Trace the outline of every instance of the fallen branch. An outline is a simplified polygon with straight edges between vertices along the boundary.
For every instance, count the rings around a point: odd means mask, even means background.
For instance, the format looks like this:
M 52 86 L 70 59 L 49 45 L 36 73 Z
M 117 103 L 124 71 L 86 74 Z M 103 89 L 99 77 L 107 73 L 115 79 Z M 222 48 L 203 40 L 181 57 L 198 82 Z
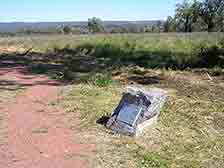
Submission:
M 23 53 L 18 55 L 22 56 L 26 56 L 29 52 L 30 54 L 30 51 L 34 48 L 31 48 L 29 49 Z
M 214 80 L 213 79 L 209 74 L 207 71 L 207 75 L 210 81 Z

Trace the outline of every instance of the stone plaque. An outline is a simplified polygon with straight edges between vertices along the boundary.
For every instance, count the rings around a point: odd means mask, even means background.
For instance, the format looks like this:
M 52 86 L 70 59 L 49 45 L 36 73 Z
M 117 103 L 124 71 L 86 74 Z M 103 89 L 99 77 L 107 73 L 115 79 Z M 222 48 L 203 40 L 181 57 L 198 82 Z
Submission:
M 118 120 L 125 123 L 131 125 L 129 126 L 134 126 L 136 122 L 138 117 L 142 110 L 142 107 L 140 106 L 134 105 L 136 104 L 131 104 L 125 103 L 121 109 L 118 115 L 117 120 Z
M 161 108 L 165 102 L 166 98 L 166 91 L 165 91 L 161 89 L 153 88 L 155 89 L 149 89 L 147 92 L 145 89 L 139 88 L 128 87 L 124 93 L 122 98 L 118 106 L 113 113 L 111 117 L 107 123 L 107 127 L 115 132 L 132 136 L 138 135 L 143 132 L 144 129 L 157 122 L 157 119 L 160 113 Z

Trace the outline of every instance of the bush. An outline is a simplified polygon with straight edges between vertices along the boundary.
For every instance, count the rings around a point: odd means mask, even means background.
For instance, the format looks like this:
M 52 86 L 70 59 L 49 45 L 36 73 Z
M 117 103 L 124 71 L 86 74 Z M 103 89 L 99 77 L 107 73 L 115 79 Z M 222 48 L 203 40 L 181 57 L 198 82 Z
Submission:
M 106 87 L 112 84 L 113 82 L 112 78 L 110 74 L 104 74 L 98 73 L 96 74 L 88 80 L 88 83 L 92 84 L 99 87 Z
M 63 29 L 63 33 L 66 34 L 70 34 L 72 32 L 72 28 L 69 26 L 64 26 Z
M 199 60 L 198 65 L 203 66 L 201 67 L 211 68 L 217 66 L 224 67 L 224 47 L 220 47 L 219 45 L 215 44 L 214 44 L 210 46 L 201 46 L 200 52 L 198 56 Z

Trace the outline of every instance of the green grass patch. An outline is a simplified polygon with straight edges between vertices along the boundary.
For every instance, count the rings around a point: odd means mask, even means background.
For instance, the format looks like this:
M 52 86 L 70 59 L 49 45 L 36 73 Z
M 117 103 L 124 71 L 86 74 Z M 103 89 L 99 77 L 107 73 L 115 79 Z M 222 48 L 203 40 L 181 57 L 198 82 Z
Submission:
M 98 74 L 95 74 L 89 78 L 88 83 L 92 84 L 99 87 L 106 87 L 112 84 L 113 84 L 113 80 L 110 74 L 106 73 L 105 74 L 101 73 L 96 73 Z
M 139 161 L 139 167 L 144 168 L 168 168 L 170 164 L 169 163 L 167 159 L 160 156 L 161 155 L 155 152 L 147 152 L 149 153 L 142 154 L 138 154 L 137 157 L 143 160 Z

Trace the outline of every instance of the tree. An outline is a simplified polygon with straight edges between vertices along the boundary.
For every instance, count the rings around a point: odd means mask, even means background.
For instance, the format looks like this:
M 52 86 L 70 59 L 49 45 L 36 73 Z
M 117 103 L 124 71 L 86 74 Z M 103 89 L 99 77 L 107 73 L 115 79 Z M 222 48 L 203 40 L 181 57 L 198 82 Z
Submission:
M 218 21 L 217 22 L 219 27 L 219 31 L 224 32 L 224 1 L 222 1 L 222 3 L 218 11 L 218 15 L 217 13 L 218 17 L 217 16 Z
M 157 31 L 160 32 L 161 32 L 162 22 L 160 20 L 156 22 Z
M 177 31 L 185 32 L 200 31 L 209 31 L 207 32 L 216 31 L 224 31 L 224 0 L 184 0 L 183 3 L 177 4 L 175 16 L 173 20 L 172 21 L 172 17 L 168 17 L 168 18 L 164 24 L 164 31 L 169 33 L 171 25 L 176 25 L 173 27 L 175 27 Z
M 144 32 L 149 33 L 152 31 L 151 25 L 148 25 L 144 27 Z
M 204 21 L 207 25 L 207 31 L 209 32 L 214 31 L 214 29 L 216 26 L 217 22 L 223 22 L 224 8 L 224 1 L 222 0 L 204 0 L 204 1 L 200 3 L 200 15 Z
M 195 23 L 197 21 L 198 17 L 198 11 L 199 3 L 195 0 L 192 2 L 194 3 L 187 1 L 189 0 L 183 0 L 185 1 L 181 4 L 177 4 L 176 12 L 175 17 L 177 24 L 179 30 L 181 31 L 188 32 L 192 32 L 193 30 L 193 23 Z
M 63 33 L 66 34 L 70 34 L 72 32 L 72 28 L 69 26 L 64 26 L 63 29 Z
M 105 30 L 103 23 L 103 21 L 101 19 L 94 17 L 90 19 L 88 19 L 88 24 L 89 32 L 94 33 L 104 32 Z
M 176 24 L 174 19 L 170 16 L 169 15 L 166 21 L 165 21 L 163 26 L 164 28 L 164 32 L 175 32 L 176 30 Z
M 24 33 L 28 35 L 29 35 L 33 33 L 33 32 L 34 31 L 29 28 L 25 29 L 24 28 Z
M 220 13 L 217 17 L 217 22 L 216 20 L 217 23 L 218 31 L 223 32 L 224 32 L 224 10 L 221 12 Z

